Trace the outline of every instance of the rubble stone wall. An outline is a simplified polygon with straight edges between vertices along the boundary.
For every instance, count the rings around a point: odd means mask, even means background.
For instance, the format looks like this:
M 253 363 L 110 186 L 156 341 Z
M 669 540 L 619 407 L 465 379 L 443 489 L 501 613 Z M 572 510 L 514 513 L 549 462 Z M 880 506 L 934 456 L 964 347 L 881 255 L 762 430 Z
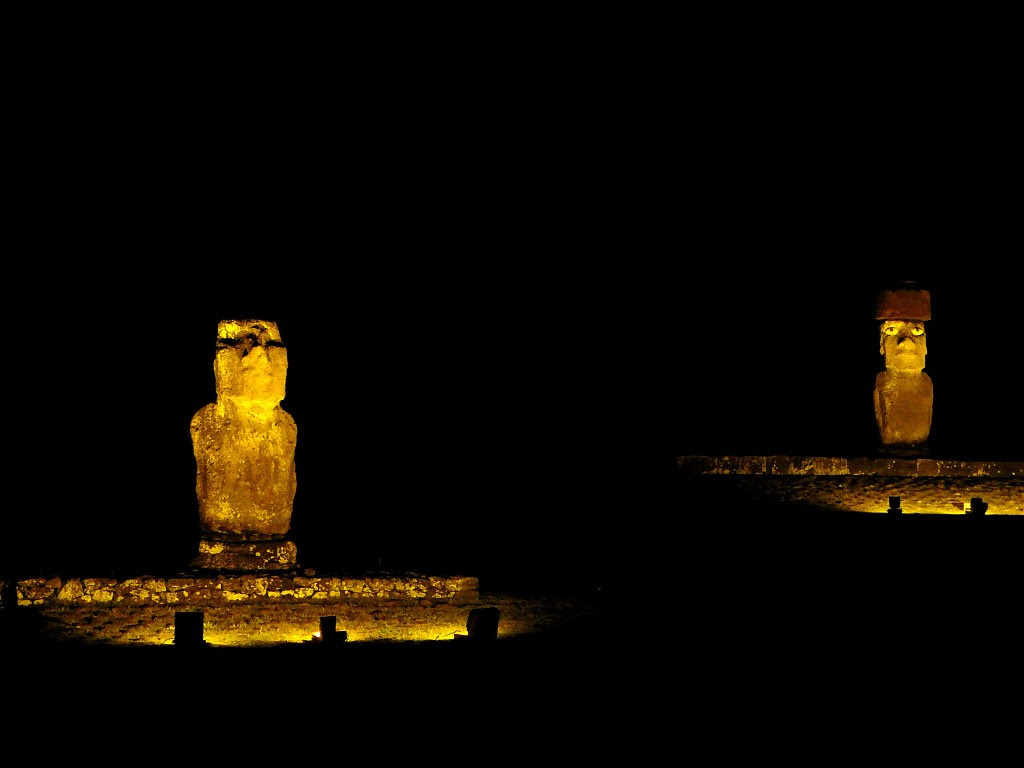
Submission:
M 479 587 L 476 577 L 400 576 L 374 577 L 296 576 L 249 574 L 230 577 L 203 577 L 181 576 L 169 578 L 142 576 L 118 581 L 112 578 L 78 578 L 38 577 L 20 580 L 16 585 L 18 606 L 63 604 L 116 603 L 182 605 L 212 605 L 245 602 L 273 602 L 320 601 L 344 599 L 451 599 L 477 596 Z

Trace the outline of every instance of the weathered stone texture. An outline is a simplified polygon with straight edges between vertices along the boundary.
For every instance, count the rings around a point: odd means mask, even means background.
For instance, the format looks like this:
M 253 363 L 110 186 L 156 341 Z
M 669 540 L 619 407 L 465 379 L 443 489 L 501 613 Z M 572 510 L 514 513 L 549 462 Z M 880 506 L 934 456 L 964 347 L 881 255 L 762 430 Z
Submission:
M 731 500 L 827 510 L 865 512 L 886 512 L 889 496 L 900 496 L 904 512 L 910 514 L 964 514 L 963 505 L 973 498 L 982 498 L 988 505 L 987 515 L 1024 515 L 1024 462 L 947 461 L 926 459 L 801 457 L 797 456 L 749 457 L 680 456 L 677 460 L 679 476 L 721 478 L 712 489 L 722 491 L 721 500 L 725 510 Z
M 190 428 L 196 465 L 196 489 L 203 540 L 196 567 L 223 570 L 277 569 L 293 567 L 297 559 L 294 544 L 288 542 L 274 547 L 221 547 L 214 552 L 216 542 L 251 542 L 283 539 L 289 533 L 297 484 L 295 453 L 298 430 L 293 418 L 282 407 L 288 363 L 287 353 L 275 323 L 261 320 L 226 320 L 219 323 L 214 368 L 218 400 L 201 408 L 193 417 Z

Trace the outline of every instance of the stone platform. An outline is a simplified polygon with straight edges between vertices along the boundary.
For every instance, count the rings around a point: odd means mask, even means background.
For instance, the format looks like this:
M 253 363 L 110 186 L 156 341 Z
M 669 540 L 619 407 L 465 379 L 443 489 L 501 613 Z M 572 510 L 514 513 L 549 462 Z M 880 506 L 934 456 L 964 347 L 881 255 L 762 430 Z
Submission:
M 699 493 L 718 493 L 739 503 L 761 504 L 851 512 L 883 513 L 888 511 L 891 497 L 898 497 L 904 514 L 963 515 L 972 499 L 981 498 L 987 506 L 986 515 L 1024 515 L 1024 462 L 985 461 L 921 458 L 790 456 L 786 455 L 716 456 L 689 455 L 677 457 L 677 478 Z
M 260 571 L 284 571 L 295 568 L 297 564 L 297 548 L 294 542 L 287 540 L 253 541 L 223 541 L 203 539 L 199 542 L 199 554 L 191 563 L 193 568 L 218 572 L 227 571 L 237 572 Z
M 170 577 L 143 576 L 128 579 L 36 577 L 4 585 L 4 612 L 20 615 L 23 626 L 29 626 L 41 642 L 136 647 L 173 645 L 176 613 L 202 612 L 205 642 L 220 647 L 268 648 L 310 641 L 323 616 L 336 616 L 338 631 L 346 631 L 349 642 L 450 640 L 466 633 L 471 610 L 496 607 L 500 613 L 498 638 L 533 635 L 564 629 L 594 616 L 599 607 L 596 595 L 528 597 L 506 594 L 481 594 L 476 577 L 411 574 L 376 574 L 362 577 L 321 575 L 251 573 L 215 576 L 181 575 Z

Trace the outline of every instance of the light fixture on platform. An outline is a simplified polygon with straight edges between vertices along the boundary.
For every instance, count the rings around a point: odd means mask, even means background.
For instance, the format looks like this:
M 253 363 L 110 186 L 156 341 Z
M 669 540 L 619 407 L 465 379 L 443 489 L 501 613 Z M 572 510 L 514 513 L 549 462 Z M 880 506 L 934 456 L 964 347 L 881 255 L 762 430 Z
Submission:
M 467 635 L 456 634 L 454 639 L 491 640 L 497 638 L 498 628 L 501 613 L 497 607 L 471 609 L 466 623 Z
M 985 515 L 988 505 L 981 497 L 972 497 L 969 502 L 964 502 L 964 513 L 973 517 L 980 517 Z
M 888 515 L 902 515 L 901 500 L 900 496 L 890 496 L 889 500 Z
M 319 621 L 320 625 L 320 629 L 312 635 L 311 641 L 316 643 L 331 644 L 347 641 L 347 631 L 337 631 L 336 616 L 321 616 Z
M 175 646 L 189 649 L 203 647 L 205 643 L 203 638 L 204 626 L 204 613 L 200 611 L 182 611 L 175 613 L 175 625 L 174 642 Z

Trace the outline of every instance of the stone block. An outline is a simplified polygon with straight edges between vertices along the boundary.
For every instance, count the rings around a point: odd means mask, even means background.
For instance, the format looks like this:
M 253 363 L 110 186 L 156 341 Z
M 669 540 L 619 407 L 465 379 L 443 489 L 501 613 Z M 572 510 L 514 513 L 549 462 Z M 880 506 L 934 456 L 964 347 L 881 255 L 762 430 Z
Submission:
M 255 542 L 232 542 L 200 540 L 199 554 L 191 563 L 192 567 L 204 570 L 248 572 L 270 570 L 285 570 L 294 568 L 297 562 L 297 549 L 295 543 L 287 540 Z
M 892 291 L 882 291 L 877 294 L 876 301 L 876 320 L 911 320 L 926 321 L 931 320 L 930 301 L 930 292 L 926 290 L 896 290 Z

